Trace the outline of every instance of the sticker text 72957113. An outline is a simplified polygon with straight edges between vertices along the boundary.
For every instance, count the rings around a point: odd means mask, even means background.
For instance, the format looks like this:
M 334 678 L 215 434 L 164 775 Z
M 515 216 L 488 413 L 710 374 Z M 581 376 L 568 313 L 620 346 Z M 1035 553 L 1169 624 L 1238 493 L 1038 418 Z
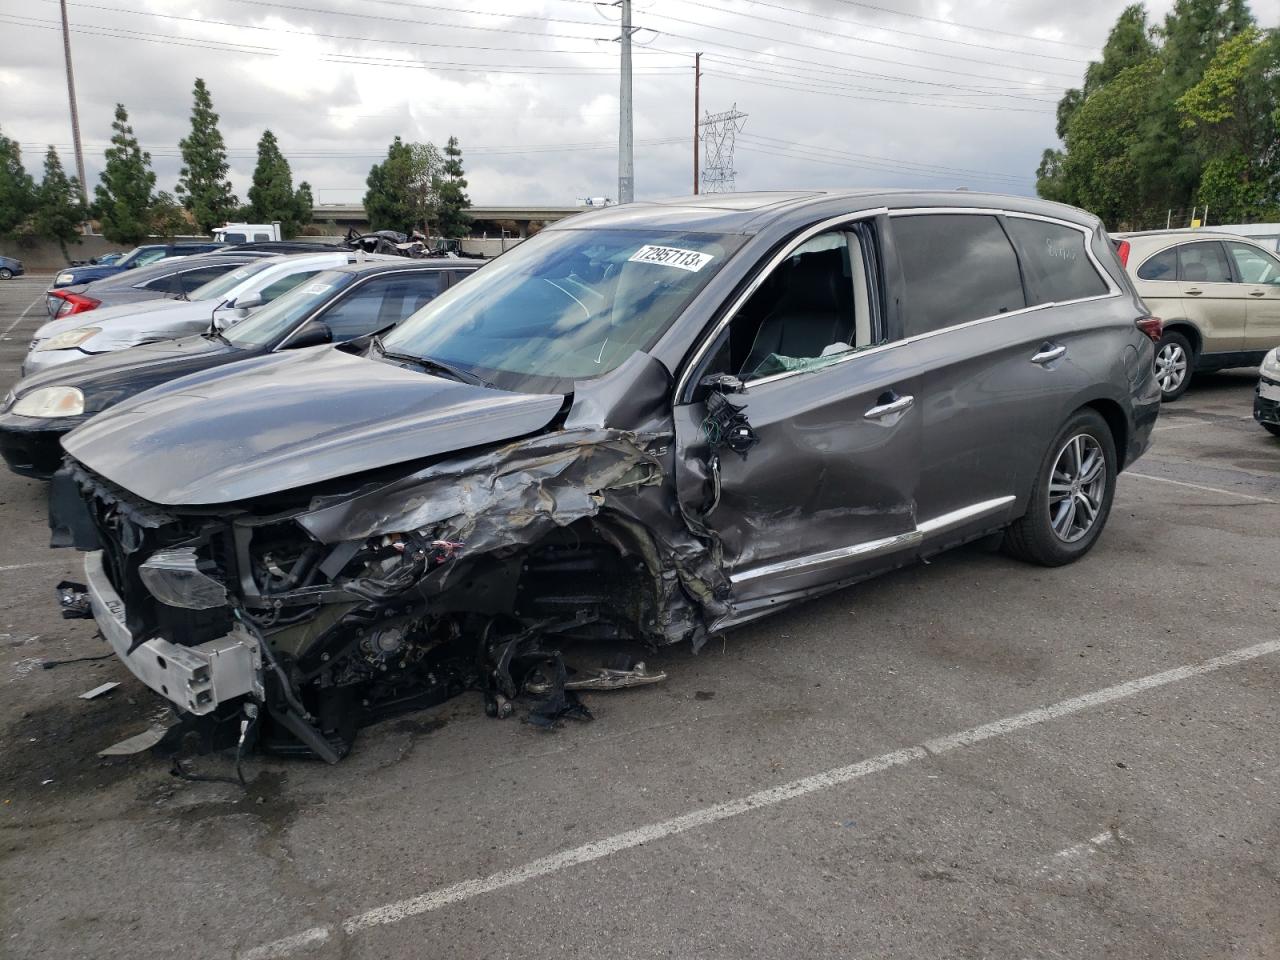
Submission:
M 629 258 L 630 262 L 648 263 L 672 267 L 691 272 L 698 272 L 713 259 L 713 255 L 688 250 L 657 245 L 645 245 Z

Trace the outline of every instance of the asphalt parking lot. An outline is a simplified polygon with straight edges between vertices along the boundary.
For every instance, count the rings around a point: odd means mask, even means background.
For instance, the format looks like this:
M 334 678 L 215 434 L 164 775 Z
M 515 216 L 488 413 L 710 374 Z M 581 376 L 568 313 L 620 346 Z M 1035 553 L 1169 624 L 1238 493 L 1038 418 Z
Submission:
M 1107 532 L 1089 558 L 1067 569 L 1040 570 L 973 546 L 739 630 L 695 655 L 679 649 L 650 660 L 671 673 L 658 687 L 586 697 L 596 720 L 550 732 L 485 717 L 478 694 L 366 730 L 342 765 L 249 760 L 250 789 L 177 780 L 154 758 L 98 759 L 96 751 L 147 726 L 159 704 L 113 659 L 46 665 L 105 652 L 88 621 L 59 620 L 51 588 L 78 575 L 76 554 L 48 550 L 43 485 L 0 472 L 0 956 L 19 958 L 513 957 L 1206 958 L 1280 957 L 1280 594 L 1280 443 L 1250 420 L 1254 370 L 1207 376 L 1162 413 L 1153 450 L 1122 478 Z M 0 391 L 7 390 L 43 309 L 44 277 L 0 283 Z M 122 685 L 95 701 L 77 696 L 111 679 Z M 222 758 L 205 758 L 199 773 L 228 774 Z

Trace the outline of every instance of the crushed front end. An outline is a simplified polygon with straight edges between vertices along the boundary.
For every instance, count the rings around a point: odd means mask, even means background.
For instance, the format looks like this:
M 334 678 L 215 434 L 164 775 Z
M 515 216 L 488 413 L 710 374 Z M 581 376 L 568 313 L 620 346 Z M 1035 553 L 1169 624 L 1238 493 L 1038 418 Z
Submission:
M 84 589 L 103 636 L 138 679 L 169 701 L 209 749 L 233 745 L 251 718 L 255 745 L 270 752 L 314 755 L 334 763 L 349 750 L 358 728 L 397 713 L 433 706 L 470 689 L 483 692 L 490 715 L 508 716 L 518 696 L 529 702 L 528 720 L 543 725 L 586 713 L 572 691 L 645 683 L 653 678 L 614 657 L 606 670 L 584 678 L 567 667 L 560 648 L 579 642 L 642 650 L 682 640 L 700 642 L 728 590 L 704 543 L 692 536 L 672 510 L 668 438 L 593 428 L 553 432 L 394 475 L 208 508 L 163 506 L 145 502 L 71 459 L 55 479 L 50 501 L 55 540 L 87 551 Z

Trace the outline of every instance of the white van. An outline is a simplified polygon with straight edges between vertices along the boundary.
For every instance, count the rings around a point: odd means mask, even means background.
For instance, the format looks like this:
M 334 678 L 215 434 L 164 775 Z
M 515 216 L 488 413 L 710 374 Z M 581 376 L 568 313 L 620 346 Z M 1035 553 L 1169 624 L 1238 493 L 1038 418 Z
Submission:
M 216 240 L 230 244 L 238 244 L 250 242 L 279 241 L 283 239 L 280 221 L 267 224 L 229 223 L 212 231 Z

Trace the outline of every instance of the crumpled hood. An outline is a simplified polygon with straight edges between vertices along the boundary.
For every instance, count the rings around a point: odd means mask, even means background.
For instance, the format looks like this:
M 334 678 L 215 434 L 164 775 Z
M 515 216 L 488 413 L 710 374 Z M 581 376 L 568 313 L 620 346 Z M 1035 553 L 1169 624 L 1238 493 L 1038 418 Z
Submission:
M 64 332 L 85 327 L 102 327 L 102 332 L 80 346 L 85 352 L 103 352 L 151 340 L 174 338 L 196 333 L 208 328 L 211 317 L 218 303 L 213 301 L 184 301 L 169 299 L 161 299 L 101 308 L 48 321 L 35 332 L 34 340 L 42 341 Z
M 279 353 L 192 375 L 164 384 L 110 409 L 63 437 L 63 448 L 85 466 L 143 499 L 162 505 L 204 505 L 230 502 L 276 493 L 356 473 L 515 438 L 547 426 L 562 407 L 562 396 L 512 393 L 462 383 L 326 347 Z

